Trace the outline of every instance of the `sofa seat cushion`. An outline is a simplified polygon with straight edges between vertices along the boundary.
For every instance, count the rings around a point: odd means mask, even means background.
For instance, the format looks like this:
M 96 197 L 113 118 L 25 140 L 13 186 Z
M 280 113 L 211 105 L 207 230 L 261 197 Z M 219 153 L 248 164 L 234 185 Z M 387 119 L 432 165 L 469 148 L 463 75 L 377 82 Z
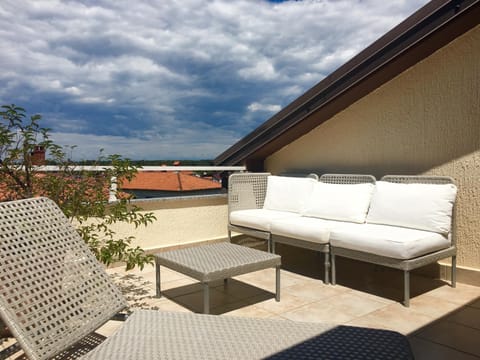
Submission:
M 337 224 L 331 224 L 330 242 L 331 246 L 344 248 L 378 255 L 398 259 L 409 259 L 413 258 L 449 247 L 451 244 L 450 240 L 444 235 L 434 232 L 386 225 L 345 223 L 341 224 L 337 222 Z
M 325 244 L 329 242 L 330 227 L 327 221 L 321 219 L 308 217 L 291 217 L 273 221 L 271 225 L 271 234 L 278 235 L 301 240 L 309 241 L 322 244 Z
M 230 223 L 233 225 L 241 226 L 268 232 L 271 230 L 271 225 L 272 221 L 282 219 L 286 219 L 292 217 L 300 217 L 299 213 L 294 213 L 290 212 L 273 210 L 263 209 L 250 209 L 246 210 L 240 210 L 234 211 L 230 213 Z

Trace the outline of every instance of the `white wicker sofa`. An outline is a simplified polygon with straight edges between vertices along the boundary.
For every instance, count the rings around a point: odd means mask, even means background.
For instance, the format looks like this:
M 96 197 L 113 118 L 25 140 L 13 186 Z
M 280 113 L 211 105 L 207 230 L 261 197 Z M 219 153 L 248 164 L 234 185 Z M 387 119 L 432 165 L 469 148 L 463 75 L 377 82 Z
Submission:
M 275 252 L 275 243 L 283 243 L 318 251 L 324 254 L 325 283 L 329 282 L 330 266 L 332 271 L 332 283 L 336 284 L 336 255 L 404 270 L 404 304 L 409 307 L 409 275 L 411 270 L 447 257 L 452 257 L 452 286 L 455 286 L 455 270 L 456 248 L 451 228 L 456 189 L 451 178 L 436 176 L 387 176 L 376 182 L 374 177 L 369 175 L 331 174 L 322 175 L 319 180 L 273 176 L 267 173 L 232 174 L 229 183 L 229 236 L 233 231 L 268 240 L 269 250 Z

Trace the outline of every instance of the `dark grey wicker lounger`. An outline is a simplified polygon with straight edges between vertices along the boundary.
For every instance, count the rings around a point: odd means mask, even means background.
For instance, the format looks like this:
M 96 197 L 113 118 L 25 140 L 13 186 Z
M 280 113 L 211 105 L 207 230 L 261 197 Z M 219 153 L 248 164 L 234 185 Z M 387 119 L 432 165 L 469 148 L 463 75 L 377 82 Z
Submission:
M 32 359 L 48 359 L 58 354 L 67 359 L 82 355 L 99 342 L 99 337 L 91 333 L 128 305 L 126 301 L 65 216 L 53 202 L 43 197 L 12 202 L 0 203 L 0 316 L 11 331 L 27 356 Z M 120 330 L 86 355 L 87 359 L 256 359 L 264 358 L 291 359 L 412 359 L 409 343 L 404 336 L 390 331 L 265 319 L 251 319 L 195 314 L 173 313 L 143 310 L 133 313 Z

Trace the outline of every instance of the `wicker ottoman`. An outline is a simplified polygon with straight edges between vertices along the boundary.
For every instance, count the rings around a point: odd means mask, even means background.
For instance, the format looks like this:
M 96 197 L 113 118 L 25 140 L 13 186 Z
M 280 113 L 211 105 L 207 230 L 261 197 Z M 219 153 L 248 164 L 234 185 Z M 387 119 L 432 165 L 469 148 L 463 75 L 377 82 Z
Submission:
M 160 266 L 165 266 L 200 281 L 203 285 L 204 299 L 204 313 L 209 314 L 209 283 L 218 280 L 226 280 L 231 277 L 255 271 L 273 267 L 276 267 L 276 301 L 280 301 L 280 271 L 281 259 L 279 255 L 269 253 L 225 242 L 226 243 L 217 243 L 157 253 L 155 256 L 156 268 L 156 296 L 161 298 Z

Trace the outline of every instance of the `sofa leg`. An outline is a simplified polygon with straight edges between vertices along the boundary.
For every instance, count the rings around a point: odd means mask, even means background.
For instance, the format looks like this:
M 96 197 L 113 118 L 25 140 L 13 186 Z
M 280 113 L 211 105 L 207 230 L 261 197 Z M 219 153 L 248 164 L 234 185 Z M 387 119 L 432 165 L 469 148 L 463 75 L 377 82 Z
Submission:
M 268 248 L 268 252 L 270 252 L 274 254 L 275 254 L 275 243 L 272 238 L 268 242 L 269 246 Z
M 336 285 L 336 269 L 335 260 L 335 256 L 332 252 L 331 257 L 331 283 L 332 285 Z
M 454 256 L 452 257 L 451 266 L 451 285 L 454 289 L 456 286 L 456 256 Z
M 270 253 L 272 252 L 272 240 L 270 237 L 267 241 L 267 252 Z
M 230 229 L 228 229 L 228 237 L 230 243 L 232 240 L 232 233 Z
M 324 282 L 325 284 L 329 284 L 329 279 L 330 261 L 330 256 L 328 252 L 325 252 L 324 255 L 324 266 L 325 270 L 324 277 Z
M 405 307 L 409 307 L 410 293 L 410 272 L 408 271 L 404 271 L 404 305 Z

